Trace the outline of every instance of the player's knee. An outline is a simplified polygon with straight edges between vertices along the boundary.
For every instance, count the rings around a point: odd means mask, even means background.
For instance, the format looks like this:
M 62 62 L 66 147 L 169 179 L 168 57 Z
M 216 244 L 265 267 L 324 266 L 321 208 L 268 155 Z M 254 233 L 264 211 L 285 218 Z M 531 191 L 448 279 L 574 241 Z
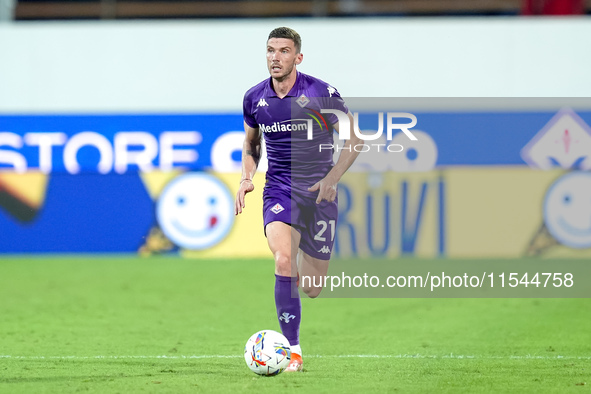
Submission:
M 303 292 L 310 298 L 314 298 L 318 297 L 321 292 L 323 288 L 324 287 L 319 286 L 317 287 L 311 286 L 307 286 L 302 288 Z
M 289 255 L 281 254 L 277 254 L 275 257 L 275 261 L 276 271 L 279 275 L 286 276 L 293 276 L 292 273 L 292 263 L 291 258 Z

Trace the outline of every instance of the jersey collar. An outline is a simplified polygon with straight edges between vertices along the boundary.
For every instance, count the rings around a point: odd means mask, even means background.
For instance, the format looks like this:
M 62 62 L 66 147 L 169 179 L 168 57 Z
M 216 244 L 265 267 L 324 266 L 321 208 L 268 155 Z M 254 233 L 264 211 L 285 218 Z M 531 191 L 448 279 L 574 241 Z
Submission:
M 285 97 L 299 97 L 300 93 L 301 79 L 302 81 L 301 74 L 298 70 L 296 73 L 296 80 L 293 86 Z M 272 86 L 272 77 L 270 77 L 269 82 L 266 86 L 266 96 L 269 97 L 278 97 Z

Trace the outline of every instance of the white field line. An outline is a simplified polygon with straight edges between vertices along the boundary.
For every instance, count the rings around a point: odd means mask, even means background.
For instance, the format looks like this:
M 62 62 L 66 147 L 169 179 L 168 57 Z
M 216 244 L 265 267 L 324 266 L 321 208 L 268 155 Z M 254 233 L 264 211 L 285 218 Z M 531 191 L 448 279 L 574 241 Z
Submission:
M 365 358 L 388 359 L 464 359 L 487 360 L 573 360 L 591 360 L 591 356 L 564 356 L 560 355 L 552 356 L 524 355 L 502 356 L 487 356 L 465 355 L 450 354 L 446 355 L 432 355 L 410 354 L 386 355 L 357 354 L 351 355 L 305 355 L 306 358 L 324 358 L 328 359 L 335 358 Z M 65 360 L 113 359 L 146 359 L 150 360 L 165 359 L 175 360 L 194 359 L 226 359 L 243 358 L 243 355 L 181 355 L 177 356 L 165 355 L 136 355 L 86 356 L 22 356 L 0 355 L 0 359 L 44 360 L 52 360 L 56 359 Z

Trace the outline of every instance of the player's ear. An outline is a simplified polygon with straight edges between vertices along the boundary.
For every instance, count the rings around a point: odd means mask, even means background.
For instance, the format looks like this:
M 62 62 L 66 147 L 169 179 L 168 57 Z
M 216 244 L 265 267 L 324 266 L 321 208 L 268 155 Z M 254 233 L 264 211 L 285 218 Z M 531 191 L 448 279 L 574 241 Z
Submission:
M 303 61 L 303 55 L 304 54 L 300 53 L 296 56 L 296 60 L 295 64 L 298 65 Z

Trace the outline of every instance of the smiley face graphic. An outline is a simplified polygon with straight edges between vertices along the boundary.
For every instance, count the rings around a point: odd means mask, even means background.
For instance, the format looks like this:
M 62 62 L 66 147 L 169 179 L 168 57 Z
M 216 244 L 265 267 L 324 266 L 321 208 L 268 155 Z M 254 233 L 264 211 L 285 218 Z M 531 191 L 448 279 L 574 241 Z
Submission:
M 567 174 L 559 178 L 548 190 L 545 198 L 544 207 L 544 220 L 547 228 L 554 238 L 562 244 L 574 248 L 591 248 L 591 172 L 585 172 L 581 171 Z
M 160 196 L 156 207 L 157 219 L 160 227 L 169 240 L 182 248 L 196 250 L 208 248 L 218 243 L 229 233 L 234 220 L 232 195 L 226 186 L 218 179 L 212 175 L 204 173 L 189 173 L 178 176 L 165 187 Z

